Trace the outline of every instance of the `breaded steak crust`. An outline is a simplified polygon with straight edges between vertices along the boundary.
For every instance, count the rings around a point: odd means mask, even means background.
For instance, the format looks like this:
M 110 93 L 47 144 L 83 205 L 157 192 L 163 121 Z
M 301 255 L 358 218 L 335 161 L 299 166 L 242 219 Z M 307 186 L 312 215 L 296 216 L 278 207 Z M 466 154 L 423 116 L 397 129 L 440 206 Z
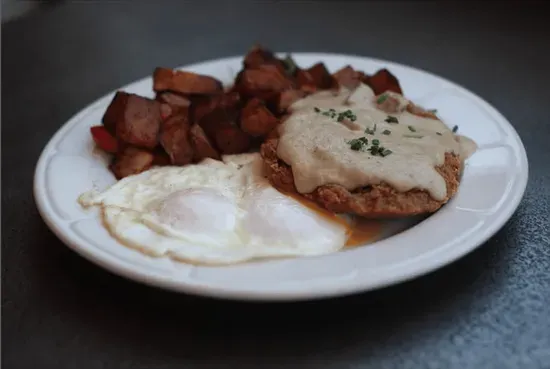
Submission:
M 409 216 L 435 212 L 455 194 L 459 185 L 461 162 L 457 155 L 446 152 L 444 164 L 436 169 L 445 180 L 447 188 L 446 198 L 442 201 L 434 200 L 427 191 L 416 189 L 401 193 L 385 183 L 367 186 L 351 191 L 337 184 L 319 186 L 313 192 L 301 195 L 327 209 L 336 213 L 350 213 L 369 218 L 391 218 Z M 261 152 L 267 175 L 271 183 L 280 190 L 297 193 L 291 167 L 277 156 L 278 139 L 272 136 L 261 145 Z

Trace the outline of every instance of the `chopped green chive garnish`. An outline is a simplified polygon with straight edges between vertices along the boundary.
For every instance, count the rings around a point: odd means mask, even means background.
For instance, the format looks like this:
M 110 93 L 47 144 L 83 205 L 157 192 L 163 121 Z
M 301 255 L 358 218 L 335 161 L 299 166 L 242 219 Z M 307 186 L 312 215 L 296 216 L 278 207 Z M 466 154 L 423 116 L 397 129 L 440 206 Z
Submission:
M 436 114 L 437 113 L 437 109 L 431 109 L 427 110 L 429 113 Z
M 346 110 L 346 111 L 339 113 L 337 118 L 338 122 L 340 122 L 346 118 L 352 121 L 355 121 L 357 118 L 355 114 L 350 110 Z
M 403 137 L 412 138 L 421 138 L 424 136 L 420 135 L 404 134 Z
M 370 150 L 371 154 L 375 156 L 378 152 L 378 147 L 376 146 L 371 146 L 369 150 Z
M 385 135 L 390 135 L 391 133 L 391 131 L 389 130 L 384 130 L 382 133 Z
M 436 132 L 437 135 L 442 136 L 442 133 L 438 132 Z
M 392 151 L 380 145 L 380 141 L 377 139 L 372 139 L 372 145 L 367 148 L 369 142 L 366 137 L 358 137 L 360 138 L 353 139 L 347 142 L 352 150 L 357 151 L 369 151 L 371 155 L 375 156 L 378 155 L 382 156 L 386 156 L 392 153 Z
M 385 122 L 390 123 L 399 123 L 398 119 L 396 117 L 392 116 L 388 116 L 385 120 Z
M 363 148 L 363 144 L 362 142 L 357 140 L 358 141 L 352 142 L 350 146 L 352 150 L 357 151 L 361 150 L 362 146 Z
M 388 97 L 386 94 L 382 94 L 384 95 L 379 96 L 377 100 L 377 103 L 380 104 L 384 102 Z
M 358 120 L 356 116 L 351 110 L 347 110 L 343 112 L 339 113 L 337 113 L 335 109 L 331 108 L 326 111 L 322 112 L 321 111 L 318 107 L 314 107 L 314 111 L 318 113 L 320 113 L 324 116 L 330 117 L 334 119 L 335 118 L 336 118 L 338 122 L 342 122 L 346 118 L 352 121 Z
M 352 150 L 357 151 L 362 150 L 364 146 L 366 146 L 368 143 L 367 139 L 364 137 L 360 137 L 362 138 L 354 139 L 353 139 L 347 142 Z
M 416 132 L 416 129 L 412 126 L 409 125 L 408 128 L 411 132 Z
M 456 133 L 458 129 L 458 127 L 459 126 L 455 125 L 452 130 L 453 133 Z

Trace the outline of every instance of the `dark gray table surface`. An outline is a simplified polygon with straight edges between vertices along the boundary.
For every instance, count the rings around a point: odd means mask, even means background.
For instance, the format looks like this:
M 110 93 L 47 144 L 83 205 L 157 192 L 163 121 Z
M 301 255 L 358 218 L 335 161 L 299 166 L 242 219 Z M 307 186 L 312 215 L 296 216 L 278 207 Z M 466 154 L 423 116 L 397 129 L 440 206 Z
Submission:
M 289 368 L 550 368 L 550 251 L 549 244 L 550 170 L 550 53 L 550 29 L 547 13 L 539 4 L 484 2 L 475 3 L 321 2 L 219 2 L 193 2 L 63 2 L 2 25 L 2 359 L 5 368 Z M 204 299 L 167 292 L 139 285 L 108 273 L 71 252 L 49 230 L 38 215 L 32 196 L 33 170 L 41 150 L 57 129 L 82 107 L 111 90 L 151 73 L 155 65 L 176 66 L 211 58 L 243 54 L 256 39 L 277 50 L 351 53 L 392 60 L 422 68 L 451 79 L 487 99 L 513 123 L 527 148 L 531 178 L 524 198 L 512 219 L 482 247 L 453 264 L 419 279 L 386 289 L 339 299 L 290 304 L 251 304 Z

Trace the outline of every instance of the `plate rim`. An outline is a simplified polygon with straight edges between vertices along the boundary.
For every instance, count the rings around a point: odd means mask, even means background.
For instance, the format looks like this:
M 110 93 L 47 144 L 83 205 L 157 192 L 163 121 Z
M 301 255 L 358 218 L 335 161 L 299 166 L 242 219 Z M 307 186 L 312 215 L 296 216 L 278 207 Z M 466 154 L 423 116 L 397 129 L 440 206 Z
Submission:
M 457 83 L 425 70 L 395 62 L 361 55 L 318 52 L 287 52 L 298 57 L 314 57 L 319 59 L 339 57 L 361 59 L 366 62 L 380 64 L 389 67 L 395 66 L 404 69 L 422 73 L 450 84 L 460 89 L 464 93 L 473 97 L 487 109 L 507 124 L 513 139 L 517 143 L 520 174 L 515 184 L 516 190 L 505 198 L 507 202 L 500 210 L 497 217 L 477 240 L 469 242 L 463 241 L 459 243 L 462 247 L 449 250 L 440 257 L 421 267 L 403 272 L 395 273 L 383 281 L 372 284 L 359 283 L 353 280 L 340 284 L 329 284 L 321 290 L 288 289 L 284 291 L 251 291 L 235 288 L 229 289 L 208 284 L 184 282 L 151 272 L 147 273 L 131 267 L 109 255 L 103 255 L 96 249 L 91 249 L 78 244 L 85 241 L 66 233 L 63 224 L 57 224 L 50 203 L 47 199 L 44 186 L 47 166 L 55 143 L 69 130 L 78 123 L 79 117 L 111 97 L 114 92 L 132 85 L 151 79 L 151 75 L 128 83 L 106 93 L 71 116 L 50 138 L 42 150 L 34 171 L 33 184 L 34 199 L 41 217 L 53 233 L 68 247 L 84 258 L 116 275 L 151 286 L 182 293 L 233 300 L 274 301 L 294 301 L 320 299 L 353 294 L 382 288 L 407 281 L 432 272 L 459 259 L 482 245 L 505 225 L 515 212 L 524 196 L 528 181 L 529 169 L 527 154 L 520 136 L 512 124 L 494 107 L 480 96 Z M 243 56 L 228 56 L 177 67 L 173 69 L 191 69 L 210 63 L 231 63 L 237 59 L 242 61 Z M 277 52 L 278 55 L 284 55 L 288 53 Z

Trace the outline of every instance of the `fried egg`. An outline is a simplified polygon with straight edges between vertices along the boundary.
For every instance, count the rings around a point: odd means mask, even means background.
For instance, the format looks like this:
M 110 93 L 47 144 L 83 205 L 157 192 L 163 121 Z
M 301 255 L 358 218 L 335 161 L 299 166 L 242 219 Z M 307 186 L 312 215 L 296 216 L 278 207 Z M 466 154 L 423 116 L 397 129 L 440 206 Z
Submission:
M 222 161 L 207 159 L 198 164 L 181 167 L 158 167 L 139 174 L 124 178 L 103 192 L 89 192 L 80 196 L 79 201 L 83 207 L 96 206 L 100 208 L 104 223 L 112 235 L 123 244 L 153 256 L 166 256 L 196 264 L 231 264 L 259 258 L 310 256 L 332 253 L 343 248 L 350 233 L 350 225 L 338 217 L 329 217 L 274 189 L 263 174 L 263 167 L 260 155 L 255 153 L 225 156 Z

